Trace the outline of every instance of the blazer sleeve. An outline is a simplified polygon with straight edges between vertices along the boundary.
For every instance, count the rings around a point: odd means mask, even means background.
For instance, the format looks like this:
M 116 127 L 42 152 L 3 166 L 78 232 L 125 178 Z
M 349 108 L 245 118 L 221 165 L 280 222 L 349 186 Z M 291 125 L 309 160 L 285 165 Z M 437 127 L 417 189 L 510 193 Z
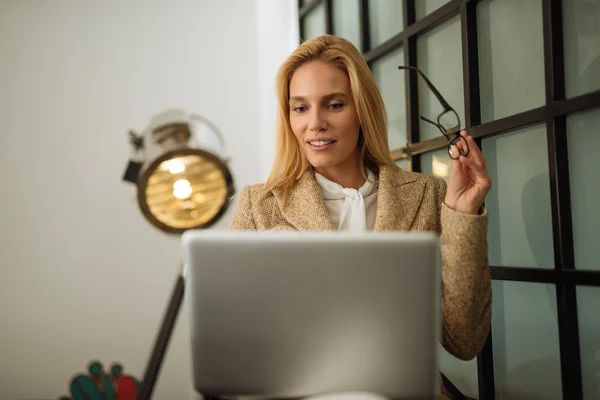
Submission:
M 233 217 L 232 221 L 230 225 L 229 230 L 256 230 L 255 222 L 254 220 L 252 208 L 252 195 L 250 186 L 244 186 L 240 193 L 238 204 Z
M 479 215 L 470 215 L 455 211 L 445 205 L 446 182 L 439 179 L 436 191 L 437 201 L 441 208 L 439 225 L 442 257 L 442 345 L 450 353 L 462 360 L 471 360 L 482 350 L 491 327 L 492 294 L 491 279 L 488 257 L 487 231 L 488 227 L 488 212 L 483 207 Z

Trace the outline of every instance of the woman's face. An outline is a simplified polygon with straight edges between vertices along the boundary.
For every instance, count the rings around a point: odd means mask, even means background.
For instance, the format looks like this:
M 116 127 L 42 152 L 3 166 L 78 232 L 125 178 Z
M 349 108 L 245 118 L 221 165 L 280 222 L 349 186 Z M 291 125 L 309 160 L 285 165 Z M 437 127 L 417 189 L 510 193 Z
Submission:
M 298 68 L 292 76 L 289 87 L 290 97 L 290 121 L 291 127 L 305 155 L 312 166 L 319 172 L 332 168 L 349 167 L 355 166 L 360 153 L 357 147 L 360 125 L 355 106 L 352 100 L 350 82 L 346 73 L 342 70 L 324 62 L 314 61 L 305 64 Z

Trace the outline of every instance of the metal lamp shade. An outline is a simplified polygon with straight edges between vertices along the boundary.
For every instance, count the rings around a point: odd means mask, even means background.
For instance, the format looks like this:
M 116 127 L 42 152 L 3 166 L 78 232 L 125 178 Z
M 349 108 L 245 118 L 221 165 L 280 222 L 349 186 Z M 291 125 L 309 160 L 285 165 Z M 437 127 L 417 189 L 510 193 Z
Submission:
M 187 114 L 180 110 L 171 110 L 154 117 L 150 126 L 144 134 L 144 157 L 136 183 L 138 204 L 145 218 L 156 227 L 168 233 L 180 234 L 189 229 L 202 229 L 210 227 L 224 214 L 234 193 L 233 177 L 227 165 L 223 139 L 216 127 L 202 117 Z

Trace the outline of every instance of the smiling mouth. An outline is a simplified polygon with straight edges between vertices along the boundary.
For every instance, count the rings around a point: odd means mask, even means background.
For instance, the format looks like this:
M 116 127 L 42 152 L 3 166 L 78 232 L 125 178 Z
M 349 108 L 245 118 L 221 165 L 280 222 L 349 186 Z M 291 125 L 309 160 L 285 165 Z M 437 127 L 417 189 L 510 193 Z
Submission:
M 312 141 L 306 142 L 312 146 L 317 147 L 321 147 L 337 142 L 334 140 L 320 140 L 316 141 Z

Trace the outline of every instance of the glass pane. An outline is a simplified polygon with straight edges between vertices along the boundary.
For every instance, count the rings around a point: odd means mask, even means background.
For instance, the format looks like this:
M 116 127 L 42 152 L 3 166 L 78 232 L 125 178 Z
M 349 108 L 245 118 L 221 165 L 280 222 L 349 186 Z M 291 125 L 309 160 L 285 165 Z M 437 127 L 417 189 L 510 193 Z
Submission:
M 516 1 L 487 0 L 477 3 L 477 22 L 482 123 L 497 119 L 545 105 L 545 96 L 542 9 L 542 0 L 520 0 Z
M 596 1 L 574 0 L 563 0 L 564 50 L 566 96 L 571 97 L 600 89 L 600 2 Z
M 409 160 L 408 158 L 404 159 L 395 160 L 396 165 L 397 165 L 402 169 L 406 171 L 410 171 L 411 170 Z
M 362 51 L 360 36 L 359 4 L 358 0 L 334 0 L 332 5 L 333 15 L 333 30 L 335 35 L 343 37 L 347 39 L 355 45 L 359 51 Z
M 317 6 L 309 13 L 304 17 L 303 22 L 303 35 L 305 40 L 319 36 L 326 33 L 326 29 L 325 8 L 323 2 Z
M 450 1 L 451 0 L 416 0 L 415 2 L 416 12 L 416 16 L 417 20 L 422 18 L 431 13 L 437 9 Z
M 549 400 L 562 398 L 558 329 L 556 305 L 556 294 L 554 285 L 548 284 L 502 281 L 493 280 L 492 285 L 493 293 L 492 330 L 494 362 L 494 371 L 496 399 L 540 399 Z
M 460 19 L 457 17 L 445 23 L 418 37 L 417 42 L 418 66 L 440 92 L 445 99 L 457 112 L 461 120 L 461 127 L 464 127 L 464 101 L 462 61 L 461 30 Z M 418 77 L 420 115 L 435 121 L 443 109 L 436 97 L 429 90 L 423 79 Z M 420 120 L 420 134 L 421 141 L 441 136 L 440 130 L 428 123 Z
M 600 399 L 600 313 L 598 310 L 598 304 L 600 304 L 600 288 L 596 287 L 577 287 L 577 297 L 579 325 L 580 351 L 581 355 L 583 387 L 584 399 Z
M 469 361 L 463 361 L 457 358 L 446 351 L 441 344 L 438 344 L 439 355 L 438 366 L 440 372 L 444 374 L 450 381 L 455 386 L 465 395 L 474 398 L 478 398 L 478 380 L 477 357 Z
M 404 53 L 402 47 L 379 59 L 373 63 L 371 69 L 382 95 L 385 105 L 389 123 L 388 139 L 389 149 L 396 149 L 405 147 L 407 143 L 405 92 L 405 75 L 398 68 L 399 65 L 404 65 Z
M 432 175 L 443 179 L 448 182 L 451 175 L 451 160 L 445 147 L 444 149 L 433 151 L 434 152 L 424 153 L 421 157 L 421 171 L 426 174 Z
M 545 125 L 536 125 L 482 140 L 482 151 L 486 161 L 489 175 L 492 181 L 492 187 L 486 198 L 486 207 L 489 211 L 488 229 L 489 255 L 490 265 L 550 268 L 554 267 L 552 224 L 546 129 Z
M 567 120 L 569 169 L 570 179 L 572 219 L 575 263 L 577 269 L 600 269 L 600 247 L 597 242 L 600 235 L 600 181 L 598 174 L 598 163 L 597 159 L 600 148 L 600 135 L 598 131 L 600 126 L 600 108 L 569 116 Z
M 396 0 L 369 0 L 369 24 L 371 48 L 374 48 L 402 31 L 404 26 L 403 21 L 403 2 Z

